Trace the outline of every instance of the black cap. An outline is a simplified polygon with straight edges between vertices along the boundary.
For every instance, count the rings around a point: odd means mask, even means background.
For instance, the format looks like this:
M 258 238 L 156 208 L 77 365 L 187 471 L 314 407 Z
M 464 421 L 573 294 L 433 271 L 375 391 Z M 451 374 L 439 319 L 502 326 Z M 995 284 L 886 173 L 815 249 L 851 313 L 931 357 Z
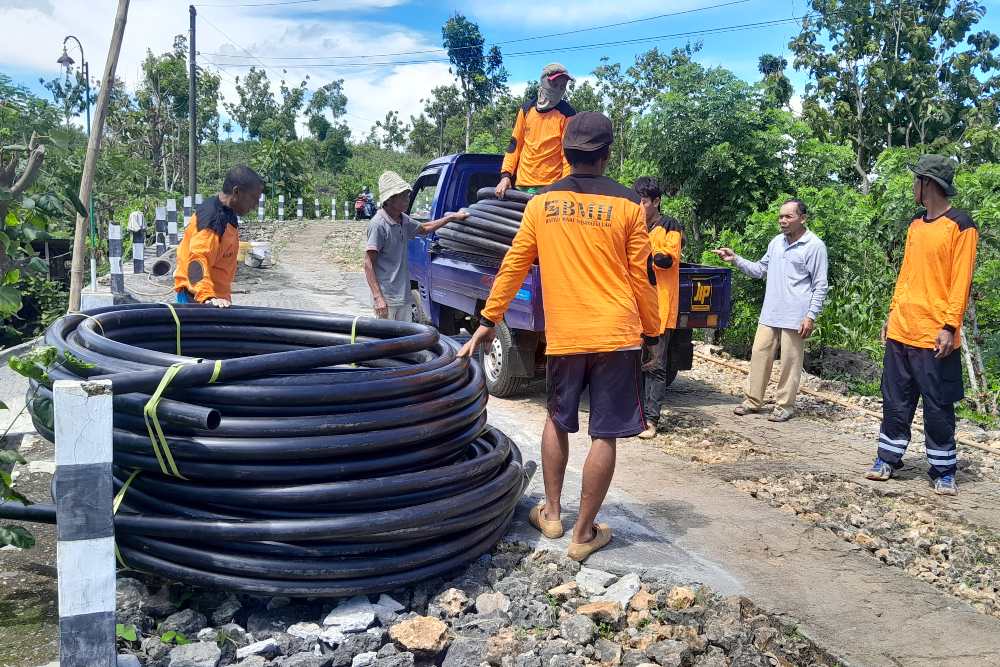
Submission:
M 917 164 L 907 166 L 915 175 L 932 179 L 940 185 L 947 197 L 955 196 L 957 192 L 953 183 L 955 168 L 955 162 L 942 155 L 928 154 L 920 157 Z
M 579 112 L 570 118 L 563 136 L 563 148 L 588 152 L 599 150 L 613 143 L 613 130 L 611 122 L 605 115 L 597 112 Z

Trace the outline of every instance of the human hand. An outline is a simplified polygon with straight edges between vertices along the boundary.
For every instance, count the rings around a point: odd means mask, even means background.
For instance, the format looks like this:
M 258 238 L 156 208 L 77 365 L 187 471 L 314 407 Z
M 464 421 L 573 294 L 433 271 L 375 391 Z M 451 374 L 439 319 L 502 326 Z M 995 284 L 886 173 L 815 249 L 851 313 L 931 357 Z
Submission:
M 460 211 L 456 212 L 448 212 L 445 216 L 449 222 L 454 221 L 458 221 L 467 219 L 469 217 L 469 213 L 466 211 Z
M 642 348 L 642 358 L 646 360 L 641 365 L 642 372 L 650 372 L 655 370 L 662 366 L 663 356 L 663 346 L 658 343 L 654 345 L 648 345 L 644 342 Z
M 383 319 L 388 317 L 388 306 L 383 296 L 380 294 L 373 297 L 373 304 L 376 316 Z
M 511 185 L 512 185 L 510 177 L 503 176 L 495 189 L 495 194 L 498 199 L 503 199 L 507 190 L 510 189 Z
M 885 345 L 887 341 L 888 321 L 888 317 L 884 323 L 883 323 L 880 334 L 880 338 L 883 345 Z
M 457 355 L 460 358 L 467 358 L 472 356 L 480 345 L 489 345 L 494 339 L 496 334 L 495 327 L 488 327 L 480 325 L 469 340 L 462 347 Z
M 954 340 L 954 333 L 946 329 L 942 329 L 938 334 L 935 343 L 935 358 L 940 359 L 947 357 L 955 349 Z
M 711 251 L 718 256 L 724 261 L 728 263 L 733 263 L 736 258 L 736 253 L 731 249 L 726 247 L 722 247 Z
M 211 298 L 203 302 L 207 305 L 214 306 L 220 308 L 227 308 L 231 306 L 231 302 L 228 300 L 220 298 Z
M 810 317 L 806 317 L 799 326 L 798 331 L 801 338 L 808 339 L 814 331 L 815 325 L 814 320 Z

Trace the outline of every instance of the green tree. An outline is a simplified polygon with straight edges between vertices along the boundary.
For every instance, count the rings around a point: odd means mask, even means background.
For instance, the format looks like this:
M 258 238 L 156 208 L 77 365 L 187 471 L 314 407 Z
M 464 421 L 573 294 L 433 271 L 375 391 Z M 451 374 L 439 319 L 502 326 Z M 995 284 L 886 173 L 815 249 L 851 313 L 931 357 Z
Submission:
M 387 150 L 396 150 L 406 144 L 407 136 L 409 129 L 400 119 L 398 111 L 389 110 L 383 120 L 376 121 L 372 131 L 381 137 L 381 145 Z
M 311 97 L 305 111 L 310 131 L 314 137 L 320 141 L 324 141 L 336 122 L 346 114 L 347 97 L 343 92 L 343 80 L 339 79 L 329 83 L 316 90 Z M 329 110 L 332 121 L 326 116 Z
M 582 83 L 574 86 L 573 90 L 569 91 L 568 101 L 573 108 L 577 111 L 594 111 L 599 112 L 603 110 L 603 105 L 599 94 L 589 81 L 585 81 Z
M 423 113 L 433 125 L 434 136 L 436 137 L 436 149 L 427 152 L 426 154 L 436 153 L 441 156 L 462 150 L 462 134 L 456 131 L 464 122 L 463 106 L 460 90 L 454 85 L 436 87 L 431 90 L 430 97 L 421 100 L 424 106 Z M 413 126 L 418 133 L 416 138 L 411 138 L 411 142 L 420 145 L 428 145 L 432 138 L 418 134 L 427 131 L 426 126 Z
M 80 71 L 74 70 L 71 75 L 68 71 L 64 78 L 56 77 L 48 81 L 39 77 L 39 83 L 49 91 L 56 105 L 62 107 L 65 124 L 69 125 L 72 119 L 86 110 L 87 103 L 86 94 L 86 83 Z M 91 97 L 92 102 L 97 98 L 92 90 Z
M 855 170 L 864 191 L 868 189 L 870 169 L 883 148 L 957 140 L 971 121 L 995 126 L 997 92 L 1000 88 L 996 51 L 999 38 L 990 31 L 971 32 L 985 13 L 984 4 L 971 0 L 943 3 L 920 0 L 809 0 L 814 13 L 804 20 L 800 34 L 790 42 L 796 69 L 807 71 L 812 79 L 805 88 L 804 115 L 818 132 L 835 140 L 850 140 L 855 152 Z
M 657 165 L 662 184 L 668 193 L 689 197 L 696 203 L 697 223 L 691 232 L 697 241 L 706 231 L 717 238 L 724 227 L 735 225 L 770 200 L 774 193 L 787 190 L 787 179 L 783 156 L 791 145 L 787 132 L 791 114 L 767 108 L 766 97 L 760 88 L 747 83 L 723 68 L 707 69 L 696 63 L 689 62 L 672 68 L 664 82 L 664 90 L 638 124 L 638 141 L 643 147 L 643 156 Z
M 788 64 L 785 58 L 769 54 L 763 54 L 758 61 L 758 70 L 764 77 L 763 82 L 766 91 L 775 106 L 783 108 L 788 106 L 793 93 L 793 88 L 791 82 L 785 74 L 785 70 Z
M 457 12 L 442 27 L 443 46 L 447 50 L 452 66 L 449 71 L 456 76 L 460 85 L 466 116 L 465 148 L 468 152 L 471 141 L 473 111 L 489 103 L 495 95 L 506 88 L 508 73 L 503 65 L 502 56 L 498 47 L 492 46 L 488 52 L 484 51 L 484 39 L 478 25 Z
M 278 106 L 273 94 L 269 78 L 265 70 L 252 67 L 244 78 L 237 76 L 235 86 L 238 101 L 224 103 L 224 107 L 231 118 L 253 139 L 261 138 L 266 123 L 277 117 L 278 113 Z

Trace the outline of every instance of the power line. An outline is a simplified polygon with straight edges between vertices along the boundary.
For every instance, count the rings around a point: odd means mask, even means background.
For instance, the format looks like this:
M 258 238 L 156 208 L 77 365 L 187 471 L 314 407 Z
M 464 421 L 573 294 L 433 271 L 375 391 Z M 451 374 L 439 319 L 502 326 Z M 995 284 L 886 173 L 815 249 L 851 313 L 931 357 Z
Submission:
M 238 8 L 258 7 L 281 6 L 303 4 L 314 3 L 322 0 L 285 0 L 283 1 L 252 3 L 226 4 L 219 4 L 215 3 L 209 4 L 195 4 L 196 7 Z
M 797 22 L 816 15 L 812 14 L 799 17 L 776 19 L 752 23 L 724 26 L 645 37 L 594 43 L 506 53 L 503 58 L 528 56 L 567 51 L 573 51 L 624 45 L 678 38 L 702 36 L 771 27 L 792 22 Z M 291 64 L 287 66 L 297 69 L 335 68 L 362 68 L 391 67 L 403 65 L 438 63 L 449 63 L 447 58 L 375 62 L 322 63 L 300 64 Z M 228 63 L 229 67 L 247 67 L 247 63 Z M 271 68 L 284 66 L 280 63 L 270 65 Z M 226 57 L 240 57 L 238 56 L 222 56 Z
M 497 46 L 533 40 L 564 36 L 597 30 L 624 26 L 676 16 L 710 10 L 749 2 L 752 0 L 732 0 L 719 4 L 662 14 L 609 24 L 598 25 L 562 32 L 531 36 L 488 43 L 484 41 L 465 46 L 452 48 L 452 50 L 460 50 L 478 48 L 486 46 Z M 419 55 L 445 52 L 444 47 L 424 50 L 385 53 L 379 54 L 362 54 L 351 56 L 332 56 L 264 57 L 268 60 L 331 60 L 384 57 L 407 55 Z M 230 57 L 225 53 L 206 53 L 203 55 L 217 57 Z

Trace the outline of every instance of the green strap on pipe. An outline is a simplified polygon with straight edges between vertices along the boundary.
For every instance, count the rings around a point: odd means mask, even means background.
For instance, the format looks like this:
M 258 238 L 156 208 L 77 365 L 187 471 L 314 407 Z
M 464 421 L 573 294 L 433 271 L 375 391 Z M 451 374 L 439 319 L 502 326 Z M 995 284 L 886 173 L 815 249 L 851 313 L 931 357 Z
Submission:
M 164 475 L 172 476 L 182 479 L 186 479 L 180 472 L 173 458 L 156 413 L 157 408 L 164 392 L 170 383 L 179 372 L 186 364 L 173 364 L 166 370 L 157 388 L 144 407 L 143 415 L 154 453 Z

